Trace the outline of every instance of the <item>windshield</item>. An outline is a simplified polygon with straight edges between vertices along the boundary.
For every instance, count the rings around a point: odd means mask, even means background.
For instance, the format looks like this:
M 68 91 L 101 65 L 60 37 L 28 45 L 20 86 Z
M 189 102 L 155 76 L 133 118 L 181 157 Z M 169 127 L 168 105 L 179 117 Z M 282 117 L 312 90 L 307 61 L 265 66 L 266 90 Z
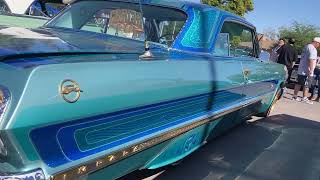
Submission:
M 55 28 L 64 28 L 83 31 L 87 31 L 109 35 L 119 37 L 132 39 L 141 41 L 146 40 L 167 45 L 170 46 L 174 41 L 176 37 L 182 28 L 187 18 L 186 14 L 181 11 L 173 9 L 147 5 L 143 5 L 143 16 L 138 3 L 119 2 L 107 1 L 80 1 L 80 2 L 73 4 L 67 8 L 62 13 L 47 24 L 46 27 Z

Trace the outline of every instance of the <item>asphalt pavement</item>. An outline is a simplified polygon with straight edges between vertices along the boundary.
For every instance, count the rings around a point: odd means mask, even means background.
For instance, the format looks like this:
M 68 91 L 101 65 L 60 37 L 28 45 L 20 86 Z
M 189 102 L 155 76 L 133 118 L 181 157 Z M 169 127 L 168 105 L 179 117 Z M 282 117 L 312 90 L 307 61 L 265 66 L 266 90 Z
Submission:
M 212 180 L 221 179 L 230 180 L 234 179 L 241 180 L 250 180 L 254 179 L 265 180 L 320 180 L 320 103 L 315 103 L 311 105 L 291 100 L 292 92 L 290 89 L 277 104 L 275 110 L 269 118 L 254 118 L 247 123 L 237 127 L 231 130 L 226 134 L 211 141 L 197 151 L 187 157 L 178 166 L 168 166 L 161 169 L 136 171 L 123 178 L 132 180 L 136 179 L 155 180 Z

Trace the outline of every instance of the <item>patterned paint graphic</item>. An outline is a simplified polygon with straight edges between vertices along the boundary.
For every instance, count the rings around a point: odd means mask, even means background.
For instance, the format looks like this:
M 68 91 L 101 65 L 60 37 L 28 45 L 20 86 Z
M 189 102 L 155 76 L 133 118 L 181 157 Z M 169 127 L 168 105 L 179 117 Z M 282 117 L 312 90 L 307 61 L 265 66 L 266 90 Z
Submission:
M 219 11 L 215 11 L 211 9 L 205 9 L 201 11 L 196 9 L 190 9 L 186 12 L 188 12 L 189 18 L 186 24 L 187 28 L 187 31 L 183 32 L 182 33 L 182 38 L 179 43 L 179 41 L 177 41 L 177 45 L 175 47 L 179 49 L 189 50 L 194 51 L 199 51 L 208 52 L 211 47 L 213 46 L 214 36 L 216 31 L 217 25 L 219 19 L 220 13 Z
M 154 136 L 173 127 L 182 125 L 185 123 L 210 114 L 239 103 L 243 100 L 242 87 L 238 88 L 179 99 L 135 108 L 84 119 L 75 120 L 75 121 L 38 128 L 31 131 L 30 136 L 39 154 L 44 162 L 50 167 L 54 167 L 92 155 L 104 151 L 109 150 L 115 147 L 120 147 L 130 142 L 143 138 Z M 266 89 L 264 93 L 273 92 L 276 86 L 272 86 L 270 89 Z M 208 109 L 209 98 L 213 100 L 210 108 Z M 277 84 L 277 81 L 270 81 L 269 84 Z M 262 96 L 262 93 L 257 96 Z
M 220 103 L 211 106 L 213 112 L 230 105 L 230 103 L 239 102 L 242 100 L 241 87 L 237 90 L 223 91 L 195 96 L 141 107 L 89 118 L 74 121 L 66 123 L 48 126 L 33 130 L 29 135 L 41 157 L 50 167 L 54 167 L 95 154 L 99 152 L 131 142 L 140 138 L 155 134 L 174 126 L 182 124 L 191 120 L 208 114 L 208 100 L 211 98 Z M 237 91 L 240 93 L 235 93 Z
M 182 40 L 182 45 L 186 47 L 203 48 L 210 48 L 211 45 L 213 40 L 214 32 L 215 28 L 213 27 L 216 26 L 219 14 L 219 13 L 220 12 L 211 10 L 205 11 L 200 11 L 195 9 L 193 10 L 194 18 L 194 19 L 189 29 Z

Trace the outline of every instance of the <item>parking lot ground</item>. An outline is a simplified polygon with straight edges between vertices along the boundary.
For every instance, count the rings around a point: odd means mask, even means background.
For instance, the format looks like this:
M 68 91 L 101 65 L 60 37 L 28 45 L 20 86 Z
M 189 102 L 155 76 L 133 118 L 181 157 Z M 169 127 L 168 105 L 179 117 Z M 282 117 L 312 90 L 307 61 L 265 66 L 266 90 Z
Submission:
M 201 180 L 230 179 L 245 180 L 249 179 L 270 180 L 320 180 L 320 103 L 316 103 L 311 105 L 291 100 L 292 91 L 290 89 L 278 103 L 276 109 L 269 118 L 254 118 L 249 122 L 233 129 L 224 135 L 211 141 L 194 153 L 187 157 L 178 166 L 168 166 L 162 169 L 154 170 L 146 170 L 134 172 L 121 179 L 172 180 L 176 180 L 180 179 L 187 180 Z

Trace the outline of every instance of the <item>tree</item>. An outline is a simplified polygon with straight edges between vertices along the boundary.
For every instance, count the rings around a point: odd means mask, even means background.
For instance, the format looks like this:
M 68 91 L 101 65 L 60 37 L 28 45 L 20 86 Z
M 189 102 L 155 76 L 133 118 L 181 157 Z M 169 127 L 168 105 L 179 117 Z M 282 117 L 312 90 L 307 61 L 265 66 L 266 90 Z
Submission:
M 319 37 L 320 35 L 320 31 L 318 27 L 314 25 L 300 23 L 298 22 L 294 22 L 291 26 L 287 27 L 281 27 L 279 30 L 280 37 L 285 38 L 294 38 L 296 41 L 295 46 L 299 53 L 300 54 L 301 54 L 305 45 L 311 42 L 314 37 Z
M 253 0 L 201 0 L 202 3 L 207 4 L 211 6 L 215 6 L 225 10 L 231 12 L 240 16 L 244 16 L 247 12 L 253 11 L 254 7 Z
M 241 37 L 239 36 L 233 36 L 233 37 L 230 43 L 231 45 L 231 47 L 238 47 L 240 45 L 241 41 Z
M 267 28 L 265 28 L 262 33 L 262 34 L 270 40 L 277 40 L 279 39 L 279 35 L 275 29 L 270 27 Z

